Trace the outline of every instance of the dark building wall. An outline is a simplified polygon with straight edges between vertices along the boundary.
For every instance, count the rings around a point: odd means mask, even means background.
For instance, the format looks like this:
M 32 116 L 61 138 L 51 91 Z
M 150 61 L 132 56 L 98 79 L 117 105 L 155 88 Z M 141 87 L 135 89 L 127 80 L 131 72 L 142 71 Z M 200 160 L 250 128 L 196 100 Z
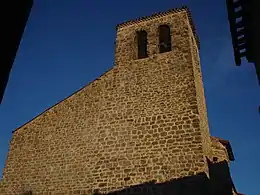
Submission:
M 260 1 L 256 0 L 254 0 L 253 3 L 253 5 L 251 7 L 253 15 L 252 27 L 253 25 L 253 33 L 252 31 L 253 36 L 252 40 L 254 44 L 253 49 L 254 47 L 255 64 L 259 85 L 260 83 L 260 11 L 259 13 L 260 5 Z
M 260 7 L 260 0 L 240 0 L 236 1 L 232 0 L 226 0 L 227 5 L 228 17 L 229 21 L 233 47 L 236 66 L 241 64 L 241 58 L 246 57 L 249 63 L 254 63 L 259 84 L 260 84 L 260 54 L 259 50 L 260 42 L 260 15 L 259 11 Z
M 10 72 L 20 43 L 30 12 L 33 4 L 33 0 L 14 1 L 12 0 L 10 1 L 6 1 L 1 7 L 4 12 L 4 17 L 1 18 L 1 51 L 0 55 L 2 60 L 0 68 L 0 104 L 1 104 L 4 94 L 5 89 L 8 81 Z

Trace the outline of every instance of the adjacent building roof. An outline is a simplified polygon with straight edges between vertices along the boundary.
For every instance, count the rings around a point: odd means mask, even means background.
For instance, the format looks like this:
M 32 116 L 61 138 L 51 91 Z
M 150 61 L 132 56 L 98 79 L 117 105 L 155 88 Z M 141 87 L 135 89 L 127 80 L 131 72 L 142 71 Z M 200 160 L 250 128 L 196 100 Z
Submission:
M 215 139 L 219 141 L 222 145 L 226 147 L 228 155 L 230 161 L 234 161 L 235 160 L 231 145 L 229 141 L 228 140 L 224 140 L 224 139 L 213 136 L 210 137 L 213 139 Z

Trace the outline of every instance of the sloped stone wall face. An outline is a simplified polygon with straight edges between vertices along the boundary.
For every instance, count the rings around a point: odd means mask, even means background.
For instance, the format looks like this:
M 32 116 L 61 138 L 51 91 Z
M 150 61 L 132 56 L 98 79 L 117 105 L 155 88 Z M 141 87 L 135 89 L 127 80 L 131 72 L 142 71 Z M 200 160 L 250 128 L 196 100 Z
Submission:
M 153 180 L 164 182 L 170 179 L 191 175 L 206 171 L 205 156 L 206 145 L 201 141 L 207 134 L 206 121 L 200 122 L 205 119 L 204 110 L 198 113 L 198 106 L 204 106 L 204 101 L 198 102 L 197 95 L 198 87 L 202 87 L 199 81 L 195 86 L 194 62 L 192 49 L 191 34 L 186 12 L 183 11 L 118 29 L 115 59 L 115 66 L 99 78 L 81 90 L 45 112 L 22 127 L 16 130 L 11 141 L 3 179 L 7 183 L 8 195 L 21 193 L 30 190 L 35 194 L 45 194 L 49 192 L 53 194 L 64 194 L 79 193 L 92 194 L 94 189 L 104 192 L 119 190 L 126 186 L 139 184 Z M 157 29 L 160 24 L 168 24 L 171 28 L 173 50 L 162 54 L 158 54 L 158 34 Z M 140 29 L 145 29 L 148 33 L 148 48 L 149 58 L 136 60 L 135 32 Z M 201 131 L 202 123 L 205 130 Z

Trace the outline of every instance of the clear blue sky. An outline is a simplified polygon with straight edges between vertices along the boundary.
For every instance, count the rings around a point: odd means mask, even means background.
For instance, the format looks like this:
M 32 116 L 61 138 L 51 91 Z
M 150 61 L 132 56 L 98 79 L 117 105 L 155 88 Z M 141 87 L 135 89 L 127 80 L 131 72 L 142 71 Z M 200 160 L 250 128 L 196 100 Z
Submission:
M 114 55 L 115 25 L 124 21 L 159 11 L 163 11 L 186 4 L 191 8 L 193 16 L 201 42 L 201 59 L 205 90 L 211 134 L 231 141 L 236 160 L 231 166 L 233 179 L 238 190 L 247 194 L 260 195 L 259 180 L 260 145 L 257 143 L 260 138 L 260 116 L 257 112 L 257 107 L 260 102 L 260 89 L 257 82 L 253 65 L 245 63 L 240 67 L 236 67 L 234 63 L 225 4 L 225 0 L 212 1 L 196 0 L 134 0 L 128 1 L 112 0 L 108 1 L 102 0 L 35 0 L 34 6 L 19 49 L 13 68 L 2 105 L 0 107 L 1 132 L 0 137 L 0 170 L 2 171 L 5 162 L 12 131 L 49 107 L 58 102 L 96 78 L 113 65 Z

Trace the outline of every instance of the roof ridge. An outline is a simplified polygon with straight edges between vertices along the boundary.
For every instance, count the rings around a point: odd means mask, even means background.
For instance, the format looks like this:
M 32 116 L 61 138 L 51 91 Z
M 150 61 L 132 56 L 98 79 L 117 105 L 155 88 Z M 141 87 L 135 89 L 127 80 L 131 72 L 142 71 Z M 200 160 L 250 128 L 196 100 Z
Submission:
M 138 17 L 135 19 L 126 21 L 116 25 L 116 28 L 117 30 L 121 28 L 125 27 L 129 25 L 137 24 L 137 23 L 151 20 L 157 18 L 165 16 L 172 13 L 176 13 L 182 11 L 186 11 L 188 16 L 189 22 L 191 26 L 198 48 L 200 48 L 200 42 L 198 36 L 196 32 L 196 30 L 192 17 L 190 9 L 189 10 L 188 6 L 185 5 L 179 8 L 176 8 L 170 9 L 166 11 L 162 12 L 157 12 L 149 16 L 146 16 Z

